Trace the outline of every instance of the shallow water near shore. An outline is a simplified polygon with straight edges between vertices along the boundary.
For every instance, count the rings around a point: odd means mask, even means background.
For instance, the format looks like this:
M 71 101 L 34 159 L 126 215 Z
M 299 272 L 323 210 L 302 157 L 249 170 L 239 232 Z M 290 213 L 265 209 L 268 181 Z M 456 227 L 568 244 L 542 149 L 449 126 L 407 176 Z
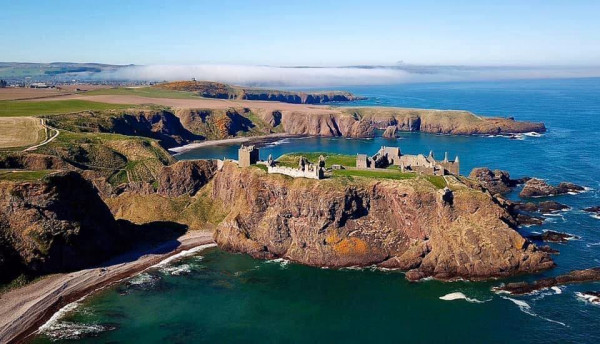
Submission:
M 585 193 L 551 198 L 569 206 L 571 210 L 549 217 L 543 225 L 519 229 L 522 234 L 552 230 L 578 235 L 580 239 L 550 246 L 561 251 L 554 258 L 558 267 L 542 274 L 499 281 L 446 283 L 435 281 L 408 283 L 401 272 L 370 269 L 319 269 L 281 261 L 262 261 L 212 248 L 162 267 L 158 267 L 90 297 L 60 320 L 56 332 L 46 332 L 35 339 L 36 344 L 50 341 L 91 343 L 160 342 L 188 343 L 193 342 L 379 342 L 388 341 L 427 342 L 509 342 L 526 343 L 567 342 L 594 343 L 600 341 L 600 307 L 578 297 L 578 292 L 600 291 L 600 283 L 567 286 L 546 290 L 527 296 L 496 295 L 490 289 L 504 282 L 558 275 L 572 270 L 600 266 L 600 220 L 581 209 L 600 204 L 600 79 L 560 80 L 430 84 L 345 88 L 369 99 L 346 105 L 366 105 L 468 110 L 481 115 L 513 116 L 518 120 L 543 121 L 549 131 L 540 137 L 522 135 L 515 139 L 500 137 L 458 137 L 404 132 L 398 140 L 327 138 L 282 139 L 261 148 L 261 158 L 301 151 L 373 154 L 381 145 L 399 145 L 403 152 L 412 154 L 434 152 L 439 159 L 448 150 L 450 157 L 460 156 L 462 174 L 468 174 L 473 167 L 486 166 L 510 171 L 512 177 L 536 176 L 554 183 L 569 181 L 591 188 Z M 229 146 L 205 147 L 176 155 L 180 159 L 236 157 L 238 144 Z M 510 197 L 518 199 L 517 190 Z

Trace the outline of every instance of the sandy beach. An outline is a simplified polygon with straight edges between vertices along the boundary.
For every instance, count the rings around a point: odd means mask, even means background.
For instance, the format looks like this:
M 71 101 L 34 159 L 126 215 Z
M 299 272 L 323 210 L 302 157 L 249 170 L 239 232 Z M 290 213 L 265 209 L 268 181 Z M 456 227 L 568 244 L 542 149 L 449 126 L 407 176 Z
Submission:
M 202 147 L 216 146 L 221 145 L 225 145 L 238 144 L 251 142 L 252 143 L 265 143 L 274 141 L 285 138 L 297 137 L 301 137 L 301 135 L 295 135 L 284 133 L 277 133 L 275 134 L 266 135 L 247 137 L 240 137 L 218 140 L 209 140 L 202 142 L 191 143 L 183 146 L 167 149 L 172 153 L 180 153 Z
M 130 252 L 117 257 L 99 267 L 87 269 L 75 272 L 51 275 L 41 279 L 22 288 L 12 290 L 0 296 L 0 343 L 7 343 L 22 342 L 27 339 L 56 312 L 64 306 L 96 291 L 143 271 L 176 255 L 188 250 L 204 245 L 214 244 L 212 233 L 203 231 L 192 231 L 174 240 L 149 249 Z

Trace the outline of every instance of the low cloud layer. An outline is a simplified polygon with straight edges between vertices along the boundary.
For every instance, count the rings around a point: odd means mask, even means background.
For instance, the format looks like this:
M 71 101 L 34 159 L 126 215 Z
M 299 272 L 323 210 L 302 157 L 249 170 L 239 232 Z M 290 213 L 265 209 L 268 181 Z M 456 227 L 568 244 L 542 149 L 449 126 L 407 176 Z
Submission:
M 408 83 L 463 81 L 553 78 L 600 77 L 600 67 L 474 67 L 452 66 L 408 66 L 380 67 L 283 67 L 228 65 L 147 65 L 145 66 L 129 66 L 109 71 L 104 71 L 96 75 L 97 79 L 114 80 L 159 81 L 189 80 L 191 79 L 216 81 L 240 85 L 261 86 L 319 87 L 353 85 L 374 85 Z

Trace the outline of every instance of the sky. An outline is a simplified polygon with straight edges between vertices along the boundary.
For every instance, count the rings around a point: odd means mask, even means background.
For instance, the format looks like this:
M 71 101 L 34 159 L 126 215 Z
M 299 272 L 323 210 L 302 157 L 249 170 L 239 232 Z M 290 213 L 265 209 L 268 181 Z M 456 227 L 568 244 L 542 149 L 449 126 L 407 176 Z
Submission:
M 573 66 L 599 65 L 600 58 L 600 0 L 566 0 L 442 1 L 353 1 L 310 0 L 300 1 L 283 0 L 273 1 L 142 1 L 114 0 L 92 1 L 54 1 L 0 0 L 0 61 L 37 62 L 98 62 L 111 64 L 174 65 L 326 66 L 416 64 L 420 65 Z

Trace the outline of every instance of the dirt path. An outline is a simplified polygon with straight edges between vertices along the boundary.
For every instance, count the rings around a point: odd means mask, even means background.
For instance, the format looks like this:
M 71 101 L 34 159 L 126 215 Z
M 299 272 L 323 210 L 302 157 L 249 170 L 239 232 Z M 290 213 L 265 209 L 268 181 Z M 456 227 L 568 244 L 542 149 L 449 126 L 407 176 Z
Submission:
M 51 137 L 38 144 L 25 149 L 24 152 L 32 151 L 38 148 L 39 147 L 47 144 L 54 140 L 59 135 L 60 131 L 57 129 L 46 125 L 44 119 L 40 119 L 41 123 L 42 126 L 46 129 L 46 133 L 50 133 L 53 129 L 56 133 Z
M 211 232 L 194 231 L 188 233 L 177 239 L 149 250 L 132 252 L 118 257 L 98 268 L 93 268 L 70 273 L 51 275 L 24 287 L 10 291 L 0 296 L 0 343 L 20 342 L 29 337 L 57 311 L 64 306 L 100 289 L 143 271 L 148 268 L 183 251 L 214 244 Z

